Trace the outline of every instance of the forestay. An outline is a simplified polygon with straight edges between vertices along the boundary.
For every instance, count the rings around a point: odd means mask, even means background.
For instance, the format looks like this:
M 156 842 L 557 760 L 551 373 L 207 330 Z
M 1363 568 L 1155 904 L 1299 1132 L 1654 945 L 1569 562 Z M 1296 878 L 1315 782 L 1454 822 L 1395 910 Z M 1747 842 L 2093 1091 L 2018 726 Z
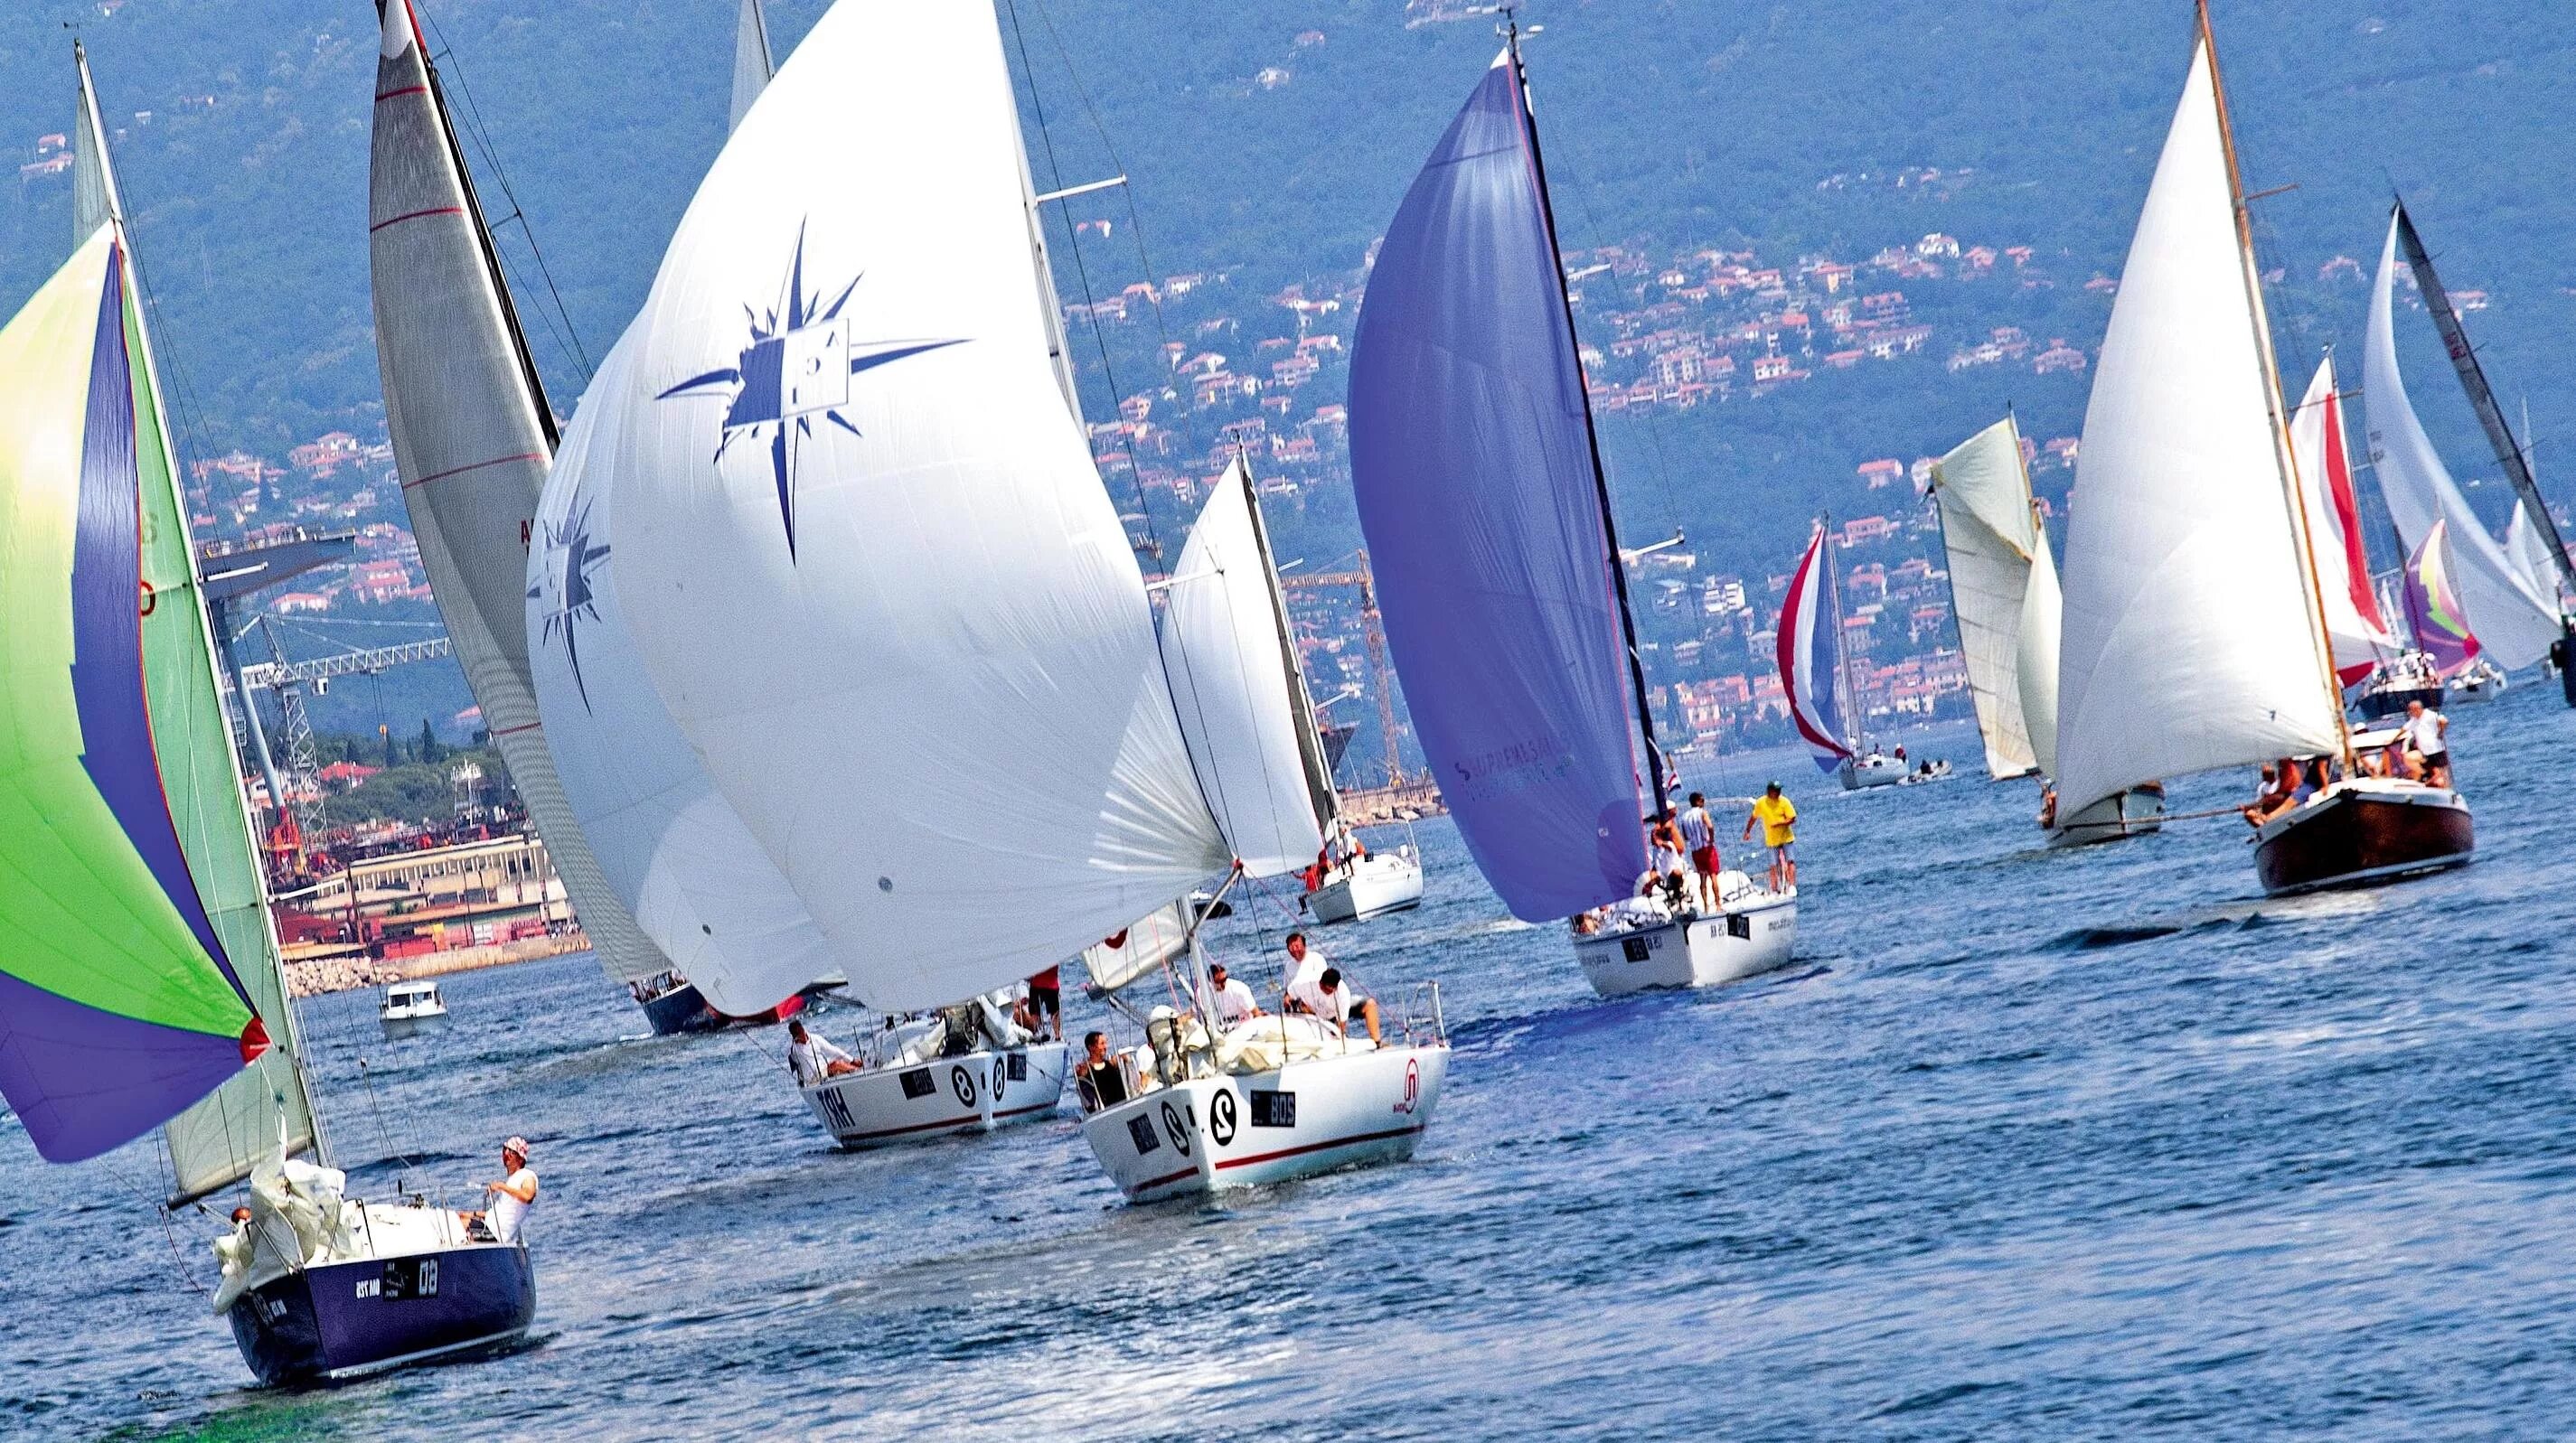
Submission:
M 2447 522 L 2449 554 L 2457 564 L 2453 574 L 2466 615 L 2494 661 L 2510 670 L 2540 660 L 2561 633 L 2555 606 L 2525 578 L 2488 531 L 2441 461 L 2412 409 L 2398 366 L 2393 329 L 2394 286 L 2397 263 L 2397 219 L 2392 215 L 2367 320 L 2364 360 L 2364 401 L 2374 472 L 2394 523 L 2410 552 L 2420 551 L 2435 522 Z
M 1934 468 L 1933 491 L 1941 517 L 1955 615 L 1990 776 L 1998 780 L 2026 775 L 2038 767 L 2023 711 L 2018 675 L 2021 630 L 2033 556 L 2038 544 L 2016 423 L 2009 415 L 1946 454 Z
M 796 891 L 858 993 L 886 1009 L 938 1005 L 1046 969 L 1224 867 L 1228 854 L 1193 777 L 1163 676 L 1142 577 L 1053 373 L 1029 229 L 1010 81 L 989 7 L 842 4 L 825 14 L 736 131 L 692 201 L 629 338 L 624 421 L 594 444 L 620 481 L 609 544 L 626 622 L 656 693 L 720 790 Z
M 553 446 L 552 422 L 525 351 L 405 0 L 384 3 L 370 170 L 371 275 L 377 347 L 389 430 L 422 562 L 470 689 L 600 963 L 613 978 L 651 977 L 671 966 L 616 900 L 563 798 L 540 726 L 529 668 L 523 612 L 534 515 Z
M 2283 485 L 2258 314 L 2242 256 L 2208 50 L 2198 46 L 2125 266 L 2087 409 L 2067 544 L 2058 732 L 2060 816 L 2144 782 L 2273 757 L 2330 753 L 2341 741 Z
M 2383 657 L 2394 656 L 2397 647 L 2377 609 L 2345 443 L 2341 407 L 2331 355 L 2320 366 L 2291 421 L 2289 433 L 2301 483 L 2300 493 L 2318 576 L 2318 589 L 2339 679 L 2347 687 L 2365 678 Z
M 1260 879 L 1295 872 L 1311 864 L 1323 847 L 1321 826 L 1333 813 L 1335 798 L 1318 739 L 1249 468 L 1238 456 L 1214 486 L 1166 587 L 1161 646 L 1181 724 L 1203 792 L 1246 875 Z
M 565 797 L 592 845 L 604 877 L 647 934 L 718 1011 L 737 1016 L 760 1014 L 827 974 L 834 966 L 828 944 L 785 877 L 716 787 L 654 689 L 630 633 L 619 584 L 621 561 L 607 540 L 619 511 L 621 471 L 604 460 L 610 439 L 625 431 L 638 398 L 630 379 L 633 345 L 622 341 L 609 356 L 566 430 L 538 512 L 538 541 L 529 559 L 526 624 L 533 679 Z
M 773 58 L 760 0 L 741 0 L 738 20 L 728 130 L 737 129 L 775 72 Z
M 1354 487 L 1388 637 L 1415 729 L 1462 835 L 1485 877 L 1518 918 L 1561 918 L 1627 894 L 1644 866 L 1640 772 L 1599 476 L 1592 458 L 1581 372 L 1558 275 L 1524 97 L 1507 52 L 1460 111 L 1408 191 L 1379 250 L 1357 326 L 1348 400 Z
M 1820 524 L 1792 574 L 1775 635 L 1775 661 L 1792 721 L 1810 749 L 1820 770 L 1830 774 L 1853 753 L 1845 742 L 1839 681 L 1841 673 L 1839 638 L 1826 592 L 1829 580 L 1828 537 Z

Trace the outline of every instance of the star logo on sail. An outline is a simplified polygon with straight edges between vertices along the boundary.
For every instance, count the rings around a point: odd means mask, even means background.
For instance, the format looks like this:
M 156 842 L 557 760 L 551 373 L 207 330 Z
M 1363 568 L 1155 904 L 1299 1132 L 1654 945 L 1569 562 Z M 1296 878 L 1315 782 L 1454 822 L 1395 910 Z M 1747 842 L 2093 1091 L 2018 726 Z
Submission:
M 543 641 L 550 645 L 560 639 L 585 708 L 589 705 L 578 652 L 578 625 L 600 620 L 592 574 L 609 557 L 611 548 L 593 541 L 587 500 L 576 500 L 562 526 L 547 524 L 545 540 L 549 559 L 546 575 L 556 595 L 542 622 Z M 530 589 L 530 599 L 539 597 L 539 589 Z
M 767 441 L 781 519 L 791 556 L 796 548 L 795 477 L 800 447 L 815 437 L 818 420 L 859 436 L 858 428 L 839 409 L 850 401 L 853 379 L 863 372 L 926 352 L 964 343 L 959 340 L 856 340 L 844 310 L 862 277 L 855 276 L 826 302 L 820 290 L 808 291 L 803 271 L 804 234 L 801 228 L 778 305 L 764 312 L 748 311 L 749 337 L 733 364 L 695 376 L 658 394 L 661 400 L 719 396 L 729 400 L 713 459 L 719 461 L 738 440 Z

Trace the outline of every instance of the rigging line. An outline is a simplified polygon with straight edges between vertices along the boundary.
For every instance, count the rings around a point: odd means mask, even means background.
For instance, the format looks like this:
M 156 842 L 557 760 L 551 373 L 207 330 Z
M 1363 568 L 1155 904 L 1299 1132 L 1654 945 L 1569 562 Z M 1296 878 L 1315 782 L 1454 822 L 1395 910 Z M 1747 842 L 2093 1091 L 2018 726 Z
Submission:
M 542 251 L 518 201 L 507 172 L 489 135 L 461 67 L 454 60 L 455 51 L 432 15 L 416 10 L 435 36 L 439 54 L 435 58 L 443 79 L 451 80 L 467 111 L 467 129 L 512 212 L 487 228 L 494 233 L 509 219 L 518 219 L 523 240 L 536 261 L 549 297 L 561 318 L 565 335 L 556 337 L 559 345 L 569 340 L 570 351 L 586 385 L 592 376 L 592 365 L 560 295 Z M 549 318 L 548 327 L 551 334 L 554 326 Z
M 399 1163 L 406 1173 L 418 1165 L 409 1153 L 397 1147 L 391 1136 L 373 1084 L 372 1073 L 363 1054 L 353 1051 L 352 1055 L 367 1093 L 369 1109 L 378 1127 L 380 1138 L 388 1158 Z M 397 1193 L 401 1190 L 402 1177 L 398 1176 L 396 1182 Z M 354 898 L 355 892 L 354 877 L 349 885 Z

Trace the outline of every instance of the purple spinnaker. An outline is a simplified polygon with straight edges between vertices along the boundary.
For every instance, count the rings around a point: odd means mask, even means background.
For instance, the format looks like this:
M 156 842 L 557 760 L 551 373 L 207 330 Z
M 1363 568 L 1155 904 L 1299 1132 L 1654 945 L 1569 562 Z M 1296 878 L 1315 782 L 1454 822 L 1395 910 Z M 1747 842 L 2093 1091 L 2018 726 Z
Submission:
M 102 1154 L 157 1127 L 240 1071 L 245 1064 L 240 1040 L 145 1021 L 81 1004 L 0 970 L 0 1089 L 46 1161 L 66 1164 Z
M 1407 193 L 1380 249 L 1357 324 L 1348 403 L 1355 490 L 1386 631 L 1417 735 L 1473 857 L 1506 906 L 1524 921 L 1562 918 L 1628 894 L 1645 866 L 1640 775 L 1599 477 L 1593 460 L 1581 371 L 1561 289 L 1530 125 L 1512 64 L 1490 69 Z

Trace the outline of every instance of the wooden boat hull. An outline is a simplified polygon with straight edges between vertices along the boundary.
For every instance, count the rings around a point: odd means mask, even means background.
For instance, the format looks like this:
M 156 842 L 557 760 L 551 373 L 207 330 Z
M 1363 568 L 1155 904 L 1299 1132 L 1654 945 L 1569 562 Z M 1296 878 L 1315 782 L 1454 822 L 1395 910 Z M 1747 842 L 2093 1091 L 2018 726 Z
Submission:
M 2403 782 L 2340 783 L 2321 798 L 2267 824 L 2256 836 L 2257 876 L 2268 896 L 2329 888 L 2371 885 L 2413 874 L 2466 864 L 2474 853 L 2474 830 L 2469 810 L 2455 792 Z
M 245 1291 L 227 1310 L 244 1362 L 269 1386 L 341 1380 L 438 1359 L 456 1358 L 506 1347 L 523 1338 L 535 1314 L 533 1270 L 524 1246 L 483 1243 L 402 1256 L 332 1263 L 302 1269 Z

